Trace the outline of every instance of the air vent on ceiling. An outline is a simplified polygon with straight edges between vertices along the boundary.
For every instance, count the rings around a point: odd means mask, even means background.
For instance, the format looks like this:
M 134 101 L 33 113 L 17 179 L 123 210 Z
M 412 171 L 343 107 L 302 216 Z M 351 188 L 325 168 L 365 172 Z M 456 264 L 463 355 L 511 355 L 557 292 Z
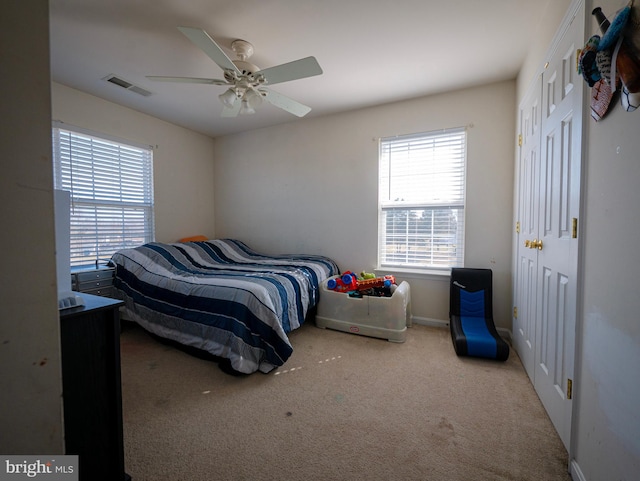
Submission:
M 117 76 L 112 74 L 110 74 L 102 79 L 106 81 L 123 88 L 143 96 L 151 96 L 152 92 L 135 85 Z

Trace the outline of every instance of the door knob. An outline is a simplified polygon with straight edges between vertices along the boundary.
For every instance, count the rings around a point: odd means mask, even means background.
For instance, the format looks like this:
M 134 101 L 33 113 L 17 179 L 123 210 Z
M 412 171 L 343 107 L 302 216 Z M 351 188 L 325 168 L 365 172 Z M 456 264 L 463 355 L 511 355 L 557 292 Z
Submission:
M 524 246 L 531 249 L 535 249 L 542 250 L 543 246 L 543 242 L 542 240 L 535 239 L 533 240 L 525 240 L 524 242 Z

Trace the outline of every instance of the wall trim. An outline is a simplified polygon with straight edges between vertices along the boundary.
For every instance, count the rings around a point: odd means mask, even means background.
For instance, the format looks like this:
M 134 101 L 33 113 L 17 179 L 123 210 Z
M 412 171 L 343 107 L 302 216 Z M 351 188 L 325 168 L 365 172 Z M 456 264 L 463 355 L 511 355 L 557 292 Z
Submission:
M 449 329 L 449 321 L 430 318 L 421 317 L 412 315 L 412 322 L 415 324 L 427 326 L 440 328 Z M 496 329 L 501 337 L 510 344 L 512 340 L 512 334 L 511 330 L 504 328 L 497 328 Z
M 553 38 L 546 51 L 542 60 L 529 83 L 528 87 L 523 92 L 528 92 L 533 88 L 535 88 L 538 81 L 545 69 L 545 63 L 547 58 L 551 57 L 557 48 L 562 36 L 557 34 L 560 32 L 564 32 L 575 19 L 579 12 L 580 8 L 584 5 L 586 0 L 572 0 L 562 20 L 559 25 Z
M 412 316 L 412 323 L 432 327 L 444 328 L 448 328 L 449 324 L 448 320 L 442 320 L 417 316 Z
M 576 481 L 587 481 L 586 478 L 582 472 L 576 460 L 572 459 L 570 463 L 570 474 L 573 480 Z

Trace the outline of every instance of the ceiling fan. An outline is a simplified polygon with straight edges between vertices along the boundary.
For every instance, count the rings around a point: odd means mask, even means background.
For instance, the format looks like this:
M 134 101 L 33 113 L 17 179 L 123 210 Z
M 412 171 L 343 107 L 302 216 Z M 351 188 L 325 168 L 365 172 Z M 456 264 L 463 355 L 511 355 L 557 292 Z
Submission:
M 266 87 L 275 84 L 320 75 L 323 71 L 314 57 L 308 57 L 262 70 L 255 65 L 247 61 L 253 53 L 253 46 L 247 41 L 238 39 L 232 42 L 231 47 L 239 58 L 232 61 L 215 41 L 202 29 L 190 27 L 178 27 L 178 29 L 218 65 L 224 71 L 224 80 L 203 78 L 155 76 L 147 76 L 148 79 L 156 81 L 179 82 L 201 84 L 224 85 L 230 87 L 218 97 L 224 106 L 221 116 L 226 117 L 234 117 L 240 114 L 253 114 L 263 99 L 275 106 L 299 117 L 306 115 L 311 108 Z

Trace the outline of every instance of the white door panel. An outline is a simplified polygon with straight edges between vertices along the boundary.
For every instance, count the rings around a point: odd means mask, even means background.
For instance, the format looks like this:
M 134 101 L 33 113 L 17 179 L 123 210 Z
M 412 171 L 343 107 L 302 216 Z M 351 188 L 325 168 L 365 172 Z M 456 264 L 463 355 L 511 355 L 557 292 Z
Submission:
M 576 71 L 576 51 L 582 44 L 584 32 L 584 6 L 583 4 L 557 45 L 541 77 L 540 83 L 521 105 L 520 124 L 523 140 L 518 162 L 517 211 L 520 227 L 515 265 L 517 269 L 514 295 L 517 312 L 513 322 L 514 345 L 537 392 L 563 442 L 568 450 L 570 442 L 572 401 L 568 391 L 573 377 L 577 299 L 578 243 L 574 230 L 574 220 L 579 218 L 580 199 L 582 110 L 583 84 Z M 530 129 L 528 118 L 538 104 L 539 99 L 540 127 L 537 131 Z M 525 241 L 534 242 L 534 248 L 525 246 Z
M 534 376 L 534 359 L 536 300 L 537 251 L 525 245 L 538 238 L 540 157 L 541 89 L 533 89 L 520 107 L 521 143 L 520 156 L 517 167 L 517 214 L 519 229 L 516 242 L 516 282 L 514 292 L 514 304 L 517 308 L 512 319 L 513 343 L 527 373 L 533 382 Z
M 534 385 L 565 446 L 569 447 L 572 402 L 567 396 L 568 385 L 573 376 L 576 304 L 577 250 L 574 246 L 578 240 L 572 237 L 572 218 L 578 216 L 579 206 L 579 193 L 572 192 L 579 184 L 581 165 L 581 132 L 580 109 L 582 98 L 582 86 L 575 72 L 575 59 L 580 40 L 578 22 L 575 20 L 560 42 L 543 75 L 543 101 L 542 135 L 544 150 L 541 160 L 540 194 L 542 205 L 539 214 L 539 234 L 542 245 L 538 252 L 538 312 L 536 319 L 540 323 L 536 336 Z M 578 177 L 577 184 L 572 177 Z

